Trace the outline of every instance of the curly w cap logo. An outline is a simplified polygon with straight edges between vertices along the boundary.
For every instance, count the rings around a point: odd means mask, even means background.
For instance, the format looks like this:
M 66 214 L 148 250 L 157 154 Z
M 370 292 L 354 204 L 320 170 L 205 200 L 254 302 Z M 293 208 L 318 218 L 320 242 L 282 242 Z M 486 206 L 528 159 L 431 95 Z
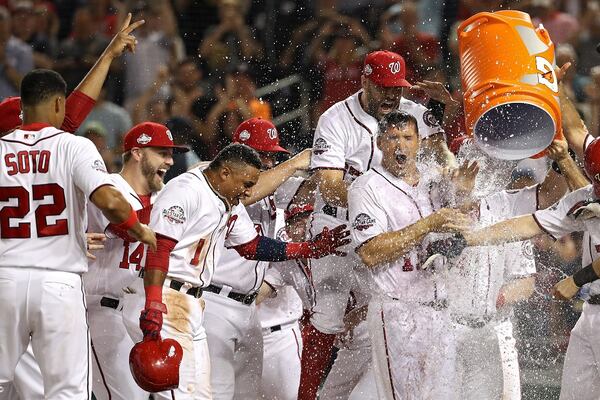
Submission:
M 273 128 L 269 128 L 268 130 L 267 128 L 267 133 L 269 138 L 273 140 L 277 137 L 277 130 Z
M 179 206 L 172 206 L 167 209 L 163 209 L 162 216 L 171 224 L 183 224 L 186 220 L 185 214 L 183 208 Z
M 600 173 L 598 173 L 593 176 L 593 177 L 596 182 L 600 182 Z
M 366 213 L 362 213 L 357 215 L 353 223 L 353 228 L 358 230 L 359 231 L 363 231 L 373 226 L 375 222 L 375 219 L 371 217 L 367 214 Z
M 389 64 L 389 68 L 392 74 L 396 74 L 400 72 L 401 70 L 401 65 L 399 61 L 396 61 Z

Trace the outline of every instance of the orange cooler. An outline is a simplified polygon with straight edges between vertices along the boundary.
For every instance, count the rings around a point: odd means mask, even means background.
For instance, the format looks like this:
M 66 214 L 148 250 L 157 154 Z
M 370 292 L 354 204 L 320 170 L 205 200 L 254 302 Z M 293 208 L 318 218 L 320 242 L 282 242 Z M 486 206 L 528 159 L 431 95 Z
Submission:
M 495 13 L 481 12 L 463 22 L 458 28 L 459 50 L 467 134 L 473 135 L 477 144 L 492 157 L 510 160 L 516 160 L 538 155 L 548 147 L 555 136 L 562 136 L 560 110 L 558 96 L 558 83 L 554 69 L 555 65 L 554 46 L 547 31 L 541 26 L 535 30 L 528 14 L 518 11 L 500 11 Z

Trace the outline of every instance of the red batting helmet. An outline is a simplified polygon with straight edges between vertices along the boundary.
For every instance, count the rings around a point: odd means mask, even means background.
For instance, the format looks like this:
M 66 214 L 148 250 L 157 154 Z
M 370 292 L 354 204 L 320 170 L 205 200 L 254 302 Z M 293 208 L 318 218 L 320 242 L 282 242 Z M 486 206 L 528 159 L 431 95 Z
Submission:
M 587 175 L 592 181 L 596 197 L 600 198 L 600 137 L 592 141 L 586 148 L 584 154 L 584 168 Z
M 129 356 L 129 363 L 131 372 L 138 386 L 144 390 L 153 393 L 177 388 L 179 384 L 179 368 L 183 354 L 182 346 L 174 339 L 159 339 L 157 340 L 148 340 L 137 343 L 132 349 Z
M 237 128 L 233 136 L 233 142 L 245 144 L 258 151 L 265 152 L 280 152 L 289 153 L 289 151 L 280 146 L 278 131 L 272 122 L 258 117 L 255 117 L 242 122 Z

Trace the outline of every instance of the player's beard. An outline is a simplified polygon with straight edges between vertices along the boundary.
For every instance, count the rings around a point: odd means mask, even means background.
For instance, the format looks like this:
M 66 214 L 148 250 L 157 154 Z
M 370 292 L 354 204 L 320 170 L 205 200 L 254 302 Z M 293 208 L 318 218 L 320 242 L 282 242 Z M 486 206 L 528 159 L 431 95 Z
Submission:
M 144 156 L 141 161 L 141 170 L 142 174 L 146 180 L 149 188 L 152 193 L 157 192 L 161 190 L 164 185 L 162 178 L 157 174 L 159 168 L 154 168 Z

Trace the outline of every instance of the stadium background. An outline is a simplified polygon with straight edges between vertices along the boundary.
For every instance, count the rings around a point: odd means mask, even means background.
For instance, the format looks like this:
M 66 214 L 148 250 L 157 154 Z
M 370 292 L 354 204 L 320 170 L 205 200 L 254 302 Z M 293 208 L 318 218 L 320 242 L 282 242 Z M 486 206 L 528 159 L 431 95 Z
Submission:
M 18 79 L 5 73 L 8 63 L 22 75 L 34 68 L 50 68 L 62 73 L 71 91 L 94 63 L 128 12 L 133 12 L 133 20 L 146 19 L 146 24 L 135 32 L 138 42 L 136 52 L 114 62 L 100 100 L 77 134 L 88 136 L 97 145 L 110 171 L 118 171 L 122 136 L 133 124 L 148 120 L 167 124 L 178 142 L 188 144 L 195 152 L 178 159 L 166 179 L 179 174 L 198 159 L 209 159 L 230 141 L 234 129 L 242 120 L 255 116 L 272 119 L 279 128 L 283 144 L 296 151 L 310 146 L 317 118 L 327 107 L 359 90 L 363 56 L 372 49 L 390 49 L 406 58 L 408 81 L 415 82 L 424 79 L 444 82 L 454 95 L 460 100 L 460 83 L 455 29 L 462 20 L 477 12 L 513 9 L 528 11 L 536 23 L 543 23 L 556 45 L 557 65 L 570 61 L 574 64 L 565 78 L 567 90 L 594 136 L 598 136 L 600 123 L 600 56 L 595 49 L 600 40 L 600 2 L 595 0 L 524 0 L 520 1 L 480 0 L 424 0 L 416 1 L 362 0 L 151 0 L 145 1 L 89 0 L 22 1 L 0 0 L 0 99 L 18 94 Z M 565 272 L 569 274 L 580 262 L 580 237 L 572 236 L 555 243 L 543 238 L 536 241 L 537 283 L 534 295 L 515 310 L 524 399 L 557 399 L 562 360 L 568 341 L 568 335 L 580 312 L 581 302 L 560 303 L 550 300 L 549 291 Z M 539 166 L 524 164 L 513 176 L 517 187 L 539 180 Z M 460 115 L 447 134 L 451 139 L 463 130 Z M 405 96 L 423 102 L 428 100 L 423 93 L 409 91 Z

